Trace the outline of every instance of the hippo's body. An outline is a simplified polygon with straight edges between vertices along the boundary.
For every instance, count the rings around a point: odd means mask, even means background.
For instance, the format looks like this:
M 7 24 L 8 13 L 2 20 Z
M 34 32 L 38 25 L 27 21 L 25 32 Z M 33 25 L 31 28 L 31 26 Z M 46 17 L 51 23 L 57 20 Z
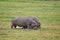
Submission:
M 18 26 L 25 28 L 34 28 L 37 24 L 33 19 L 27 18 L 19 17 L 17 18 L 16 18 L 12 20 L 12 24 L 11 28 L 15 27 L 16 28 Z

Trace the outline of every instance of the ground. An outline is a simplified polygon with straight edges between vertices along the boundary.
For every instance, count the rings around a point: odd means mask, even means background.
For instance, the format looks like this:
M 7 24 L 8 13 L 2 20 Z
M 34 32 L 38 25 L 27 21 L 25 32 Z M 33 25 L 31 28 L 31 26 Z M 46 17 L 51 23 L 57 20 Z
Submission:
M 1 1 L 0 2 L 0 40 L 60 40 L 60 2 L 56 1 L 54 2 L 53 0 L 52 2 L 50 1 L 51 2 L 47 1 L 48 2 L 44 1 L 39 1 L 35 2 L 37 1 L 30 2 L 32 1 L 28 2 L 11 2 L 3 1 L 5 2 Z M 15 29 L 11 29 L 11 20 L 16 17 L 27 17 L 28 16 L 34 16 L 38 18 L 41 23 L 41 29 L 36 30 L 22 29 L 20 27 Z

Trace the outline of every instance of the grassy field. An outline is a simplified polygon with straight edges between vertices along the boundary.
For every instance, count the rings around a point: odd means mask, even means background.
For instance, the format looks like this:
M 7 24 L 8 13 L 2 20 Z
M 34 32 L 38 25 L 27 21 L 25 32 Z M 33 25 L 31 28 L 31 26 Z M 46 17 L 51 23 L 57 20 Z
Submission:
M 0 40 L 60 40 L 60 2 L 58 2 L 54 1 L 56 2 L 51 1 L 53 2 L 49 1 L 51 2 L 47 1 L 39 1 L 35 2 L 37 1 L 30 2 L 32 1 L 28 2 L 12 2 L 0 1 Z M 11 29 L 11 22 L 10 22 L 13 18 L 18 17 L 27 17 L 28 16 L 34 16 L 38 18 L 42 25 L 41 24 L 41 29 L 36 30 L 22 29 L 21 28 Z

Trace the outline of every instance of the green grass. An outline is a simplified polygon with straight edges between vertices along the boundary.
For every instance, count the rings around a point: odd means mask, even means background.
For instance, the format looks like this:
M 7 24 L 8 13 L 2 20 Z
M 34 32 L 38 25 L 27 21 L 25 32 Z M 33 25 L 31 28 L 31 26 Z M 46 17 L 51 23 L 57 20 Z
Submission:
M 49 1 L 51 2 L 47 1 L 35 1 L 31 2 L 33 1 L 26 2 L 28 1 L 24 2 L 9 2 L 3 1 L 5 2 L 1 1 L 0 2 L 0 40 L 60 40 L 60 2 L 54 1 L 56 2 L 52 1 L 53 2 Z M 10 22 L 13 18 L 18 17 L 27 17 L 28 16 L 34 16 L 38 18 L 41 23 L 41 29 L 36 30 L 32 30 L 26 29 L 25 30 L 20 28 L 15 29 L 11 29 L 11 22 Z
M 1 1 L 13 2 L 35 2 L 38 1 L 36 2 L 41 1 L 50 1 L 48 0 L 0 0 Z M 54 0 L 55 1 L 60 1 L 58 0 Z M 51 0 L 49 0 L 51 1 L 53 1 Z

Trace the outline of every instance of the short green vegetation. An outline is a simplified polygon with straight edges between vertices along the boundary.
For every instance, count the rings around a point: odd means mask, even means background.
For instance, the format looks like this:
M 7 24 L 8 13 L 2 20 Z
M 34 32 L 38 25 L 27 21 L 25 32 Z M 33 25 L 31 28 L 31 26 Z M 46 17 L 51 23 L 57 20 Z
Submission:
M 60 2 L 56 1 L 55 2 L 53 1 L 30 1 L 22 2 L 24 1 L 20 2 L 22 1 L 18 2 L 10 2 L 4 1 L 0 1 L 0 40 L 60 40 Z M 11 29 L 11 20 L 16 17 L 27 17 L 28 16 L 34 16 L 38 18 L 41 23 L 41 29 L 36 30 L 22 29 L 20 27 L 15 29 Z

